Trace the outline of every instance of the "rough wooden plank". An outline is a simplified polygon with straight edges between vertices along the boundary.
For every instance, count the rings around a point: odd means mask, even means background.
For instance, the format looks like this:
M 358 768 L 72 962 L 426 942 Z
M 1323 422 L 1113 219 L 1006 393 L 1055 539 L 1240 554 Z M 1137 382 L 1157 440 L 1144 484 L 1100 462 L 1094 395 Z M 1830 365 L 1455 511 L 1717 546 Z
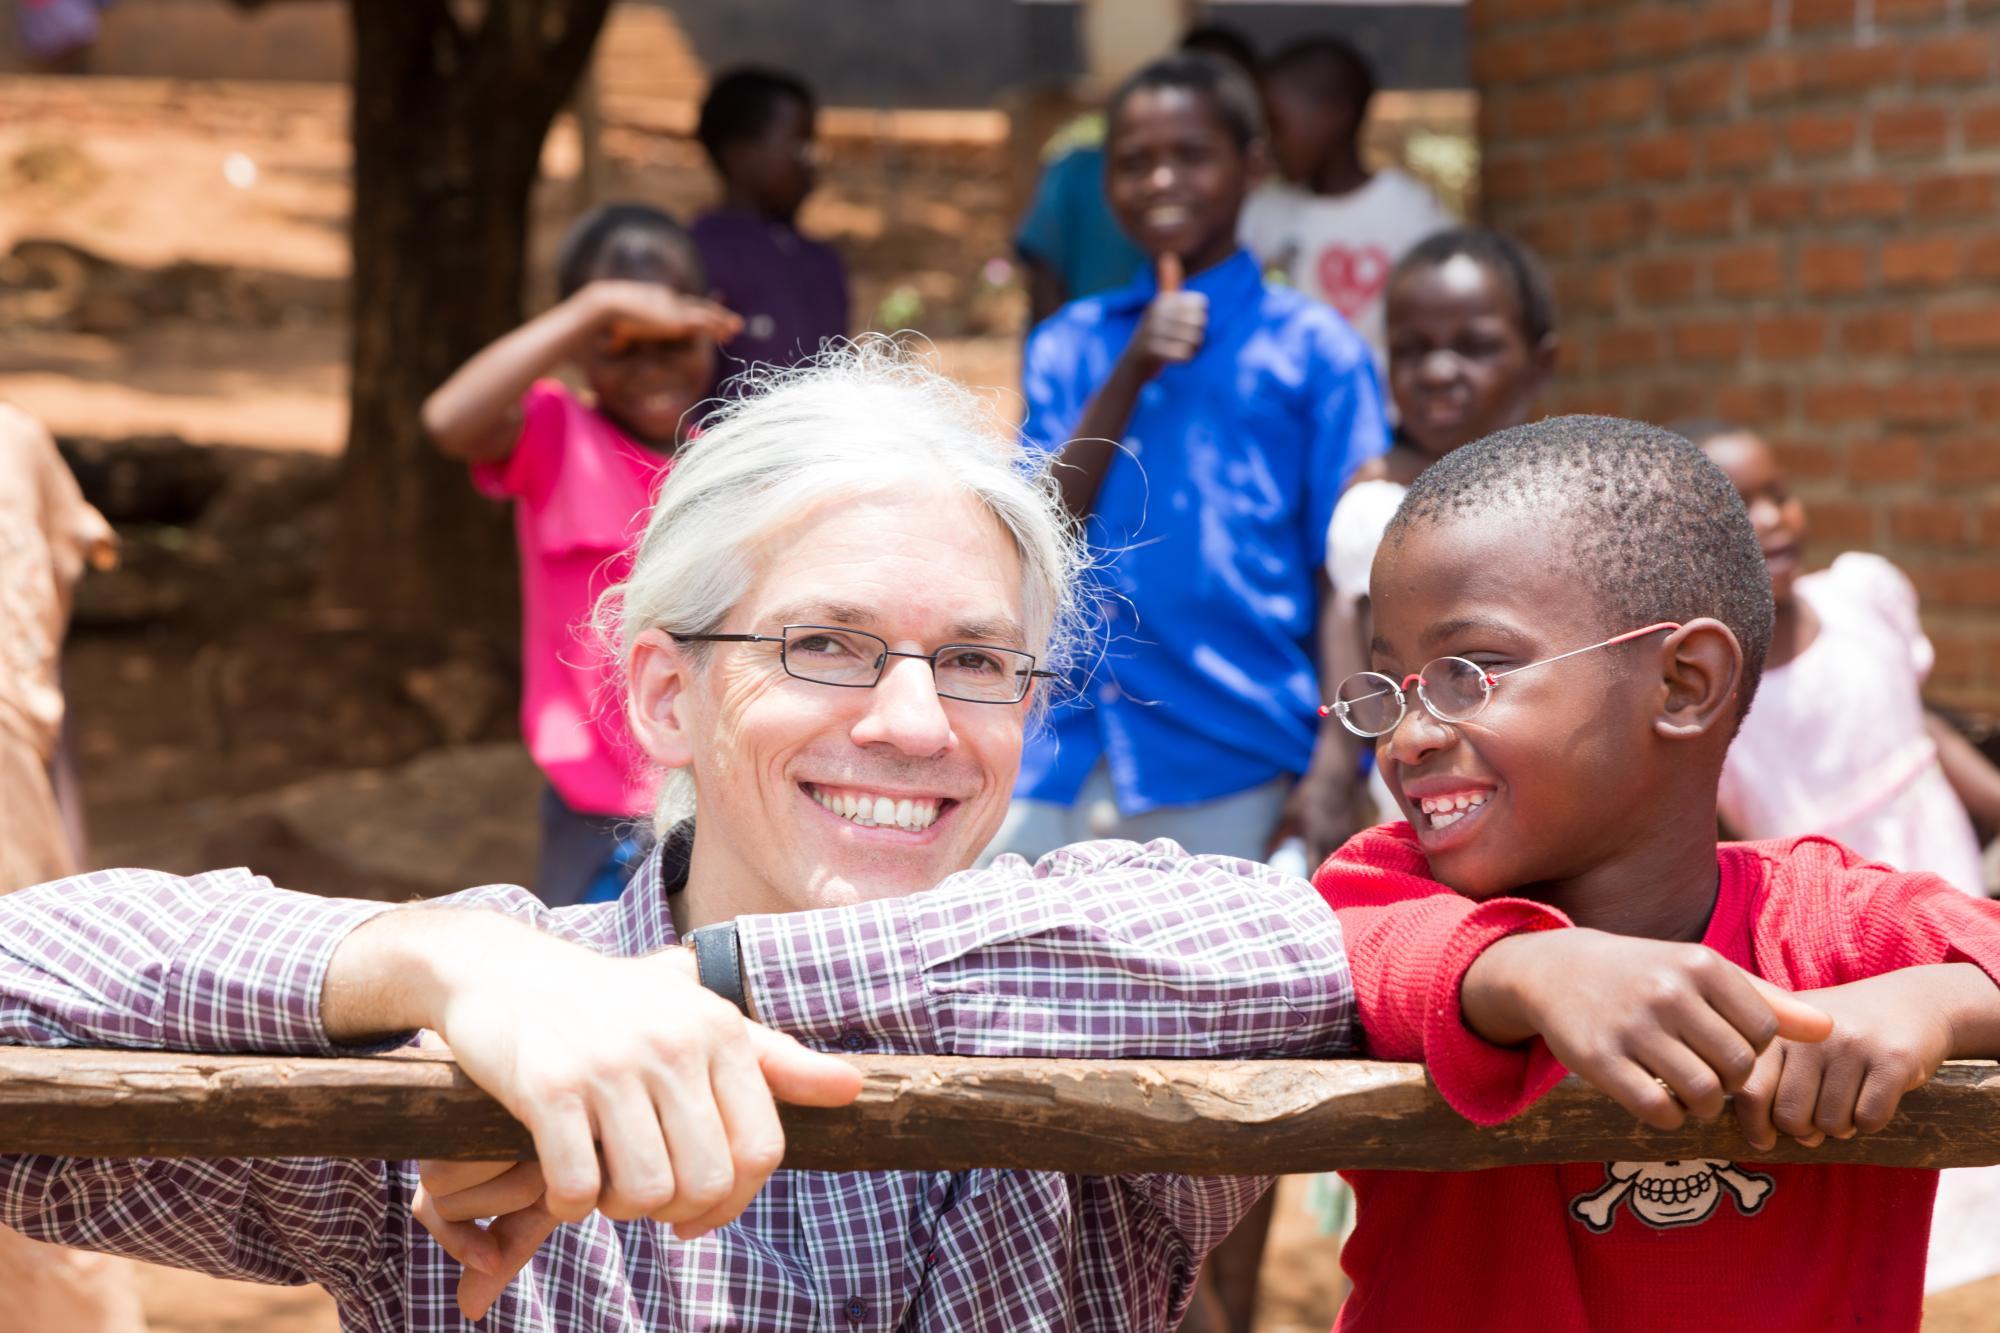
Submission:
M 1940 1167 L 2000 1164 L 2000 1065 L 1955 1063 L 1905 1101 L 1896 1122 L 1880 1134 L 1809 1150 L 1792 1145 L 1761 1156 L 1750 1151 L 1729 1117 L 1667 1133 L 1645 1129 L 1611 1101 L 1570 1079 L 1526 1115 L 1497 1129 L 1477 1130 L 1445 1106 L 1418 1066 L 1351 1061 L 1163 1062 L 1036 1061 L 862 1056 L 865 1090 L 856 1106 L 838 1110 L 785 1109 L 789 1166 L 810 1169 L 945 1169 L 1021 1167 L 1086 1173 L 1169 1169 L 1196 1174 L 1255 1174 L 1352 1168 L 1469 1169 L 1539 1162 L 1712 1158 Z M 308 1059 L 0 1047 L 0 1151 L 102 1156 L 324 1155 L 369 1158 L 500 1158 L 528 1155 L 526 1132 L 443 1057 L 411 1051 L 367 1059 Z

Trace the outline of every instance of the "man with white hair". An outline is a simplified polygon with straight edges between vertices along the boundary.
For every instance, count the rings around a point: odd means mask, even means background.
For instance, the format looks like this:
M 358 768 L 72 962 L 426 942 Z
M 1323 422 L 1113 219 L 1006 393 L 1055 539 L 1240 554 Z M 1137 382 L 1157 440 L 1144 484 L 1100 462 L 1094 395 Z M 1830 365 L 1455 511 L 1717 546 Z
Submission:
M 965 873 L 1004 816 L 1027 725 L 1072 638 L 1077 547 L 1036 461 L 965 391 L 875 345 L 837 356 L 726 405 L 664 485 L 630 578 L 607 613 L 626 660 L 634 736 L 672 776 L 662 798 L 659 848 L 618 903 L 549 911 L 520 888 L 489 888 L 406 908 L 285 893 L 242 870 L 183 878 L 142 871 L 104 871 L 0 899 L 0 1042 L 320 1054 L 389 1048 L 428 1028 L 533 1134 L 539 1160 L 505 1172 L 438 1168 L 425 1219 L 471 1266 L 463 1301 L 497 1328 L 1170 1328 L 1184 1309 L 1200 1260 L 1269 1182 L 1153 1175 L 1089 1178 L 1011 1170 L 829 1174 L 777 1171 L 783 1141 L 771 1098 L 839 1105 L 859 1091 L 852 1067 L 818 1050 L 1118 1058 L 1336 1054 L 1354 1046 L 1352 993 L 1335 919 L 1308 885 L 1246 861 L 1188 856 L 1173 844 L 1094 843 Z M 0 1158 L 0 1220 L 35 1236 L 263 1281 L 324 1283 L 351 1329 L 458 1329 L 459 1263 L 416 1225 L 417 1164 L 326 1160 L 128 1161 Z M 516 1279 L 506 1277 L 557 1220 L 566 1221 Z M 469 1219 L 513 1214 L 491 1232 Z

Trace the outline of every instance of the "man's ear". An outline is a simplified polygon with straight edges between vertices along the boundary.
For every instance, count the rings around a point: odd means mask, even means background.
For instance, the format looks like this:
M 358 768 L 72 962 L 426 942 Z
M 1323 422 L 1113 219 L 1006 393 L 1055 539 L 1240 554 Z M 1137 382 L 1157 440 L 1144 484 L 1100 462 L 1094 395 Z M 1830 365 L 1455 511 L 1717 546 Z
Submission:
M 645 630 L 634 643 L 626 662 L 629 685 L 628 716 L 635 739 L 649 757 L 666 769 L 684 768 L 691 763 L 694 749 L 686 715 L 688 687 L 692 685 L 693 665 L 685 648 L 660 629 Z
M 1689 740 L 1717 734 L 1726 735 L 1737 719 L 1743 671 L 1743 652 L 1731 629 L 1714 618 L 1697 618 L 1668 635 L 1660 650 L 1659 662 L 1664 690 L 1663 703 L 1653 728 L 1662 738 Z

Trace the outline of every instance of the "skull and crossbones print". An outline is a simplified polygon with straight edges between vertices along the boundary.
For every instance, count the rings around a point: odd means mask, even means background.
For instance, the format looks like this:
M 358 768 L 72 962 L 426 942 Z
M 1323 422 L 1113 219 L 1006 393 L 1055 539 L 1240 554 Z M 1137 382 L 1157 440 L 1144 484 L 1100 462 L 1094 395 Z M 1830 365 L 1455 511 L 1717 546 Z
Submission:
M 1594 1233 L 1607 1232 L 1614 1223 L 1618 1206 L 1624 1202 L 1639 1219 L 1656 1228 L 1691 1226 L 1703 1222 L 1714 1212 L 1726 1191 L 1742 1216 L 1753 1216 L 1762 1209 L 1775 1185 L 1770 1175 L 1741 1170 L 1724 1159 L 1685 1159 L 1661 1162 L 1614 1161 L 1606 1164 L 1606 1182 L 1596 1191 L 1577 1196 L 1570 1205 L 1570 1213 Z

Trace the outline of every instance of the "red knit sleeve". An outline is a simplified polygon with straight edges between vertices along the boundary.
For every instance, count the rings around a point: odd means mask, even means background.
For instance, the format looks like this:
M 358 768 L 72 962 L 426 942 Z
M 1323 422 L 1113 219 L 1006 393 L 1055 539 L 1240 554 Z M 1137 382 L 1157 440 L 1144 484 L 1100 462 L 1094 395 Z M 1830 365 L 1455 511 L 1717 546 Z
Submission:
M 1568 919 L 1552 908 L 1522 899 L 1470 900 L 1425 877 L 1428 868 L 1405 824 L 1369 830 L 1349 842 L 1320 868 L 1314 882 L 1341 922 L 1366 1050 L 1374 1058 L 1423 1062 L 1446 1102 L 1475 1123 L 1493 1124 L 1520 1113 L 1566 1072 L 1539 1039 L 1520 1047 L 1498 1047 L 1478 1036 L 1463 1021 L 1459 994 L 1466 971 L 1487 946 L 1508 935 L 1570 926 Z

